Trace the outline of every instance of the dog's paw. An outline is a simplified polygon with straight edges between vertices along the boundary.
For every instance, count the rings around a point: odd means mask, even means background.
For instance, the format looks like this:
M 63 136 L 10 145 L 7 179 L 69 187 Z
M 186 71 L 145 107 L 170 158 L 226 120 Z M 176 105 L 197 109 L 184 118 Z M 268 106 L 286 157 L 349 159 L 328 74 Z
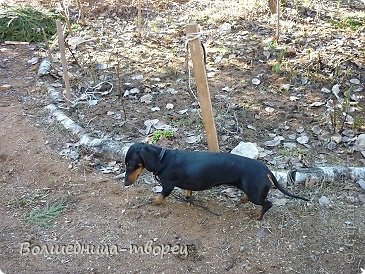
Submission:
M 160 194 L 158 195 L 154 198 L 153 203 L 156 205 L 161 205 L 163 203 L 164 199 L 163 195 Z
M 190 190 L 186 190 L 185 193 L 185 199 L 189 200 L 192 196 L 192 191 Z
M 249 197 L 245 194 L 243 194 L 240 199 L 242 200 L 240 201 L 244 204 L 248 203 L 249 201 Z

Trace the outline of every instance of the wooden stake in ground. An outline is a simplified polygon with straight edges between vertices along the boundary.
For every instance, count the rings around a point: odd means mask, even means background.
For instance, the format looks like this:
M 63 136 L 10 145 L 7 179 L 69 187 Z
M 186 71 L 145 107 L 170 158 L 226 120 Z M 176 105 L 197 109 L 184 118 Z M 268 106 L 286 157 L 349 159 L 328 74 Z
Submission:
M 200 39 L 199 34 L 200 31 L 198 26 L 195 22 L 194 24 L 188 24 L 186 30 L 187 37 L 188 41 L 189 50 L 191 55 L 193 65 L 193 69 L 198 92 L 198 96 L 202 113 L 203 121 L 207 137 L 209 151 L 219 152 L 219 148 L 217 134 L 213 114 L 210 95 L 207 78 L 205 65 L 204 60 L 204 56 Z
M 138 8 L 137 20 L 137 24 L 138 34 L 141 35 L 142 27 L 142 22 L 141 7 L 142 6 L 141 1 L 143 0 L 138 0 L 138 5 L 137 10 Z
M 280 31 L 280 0 L 277 0 L 276 7 L 277 5 L 277 19 L 276 34 L 276 39 L 277 43 L 279 41 Z
M 48 56 L 51 63 L 52 69 L 55 70 L 54 60 L 52 55 L 48 40 L 45 32 L 43 28 L 42 27 L 42 32 L 44 41 L 46 46 Z
M 65 54 L 65 49 L 64 38 L 61 21 L 60 20 L 56 20 L 56 24 L 58 37 L 60 51 L 61 59 L 63 70 L 63 79 L 65 84 L 66 92 L 66 97 L 69 105 L 71 104 L 72 100 L 70 85 L 68 72 L 66 59 Z
M 67 5 L 62 1 L 60 1 L 60 4 L 63 10 L 63 14 L 66 22 L 67 27 L 69 31 L 70 35 L 73 35 L 73 33 L 69 17 L 69 13 Z
M 84 19 L 84 14 L 80 0 L 77 0 L 77 4 L 79 12 L 79 18 L 80 22 L 82 25 L 86 25 L 85 18 Z

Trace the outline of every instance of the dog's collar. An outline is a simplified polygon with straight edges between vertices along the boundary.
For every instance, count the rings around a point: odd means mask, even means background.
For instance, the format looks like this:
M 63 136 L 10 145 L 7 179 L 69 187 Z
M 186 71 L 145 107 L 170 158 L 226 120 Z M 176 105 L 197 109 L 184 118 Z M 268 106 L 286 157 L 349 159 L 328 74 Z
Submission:
M 166 149 L 164 148 L 162 148 L 160 153 L 159 156 L 159 162 L 161 162 L 166 152 Z M 153 173 L 155 178 L 159 183 L 160 181 L 160 180 L 158 176 L 158 175 L 160 172 L 160 170 L 156 171 L 158 172 Z
M 159 156 L 159 161 L 161 162 L 165 154 L 166 150 L 165 148 L 162 148 L 160 153 Z

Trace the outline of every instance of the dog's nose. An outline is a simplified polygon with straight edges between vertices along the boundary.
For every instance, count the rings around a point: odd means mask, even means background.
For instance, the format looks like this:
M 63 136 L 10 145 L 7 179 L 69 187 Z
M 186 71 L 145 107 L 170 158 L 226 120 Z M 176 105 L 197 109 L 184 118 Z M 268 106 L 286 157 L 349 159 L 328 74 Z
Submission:
M 125 186 L 129 186 L 130 184 L 130 183 L 127 178 L 127 176 L 124 180 L 124 184 Z

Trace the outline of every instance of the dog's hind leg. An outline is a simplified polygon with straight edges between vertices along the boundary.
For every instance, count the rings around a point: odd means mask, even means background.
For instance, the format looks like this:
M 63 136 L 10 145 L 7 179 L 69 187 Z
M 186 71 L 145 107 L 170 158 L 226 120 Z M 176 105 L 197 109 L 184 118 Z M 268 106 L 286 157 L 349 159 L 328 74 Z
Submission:
M 186 190 L 185 193 L 185 197 L 188 201 L 189 200 L 192 198 L 192 190 Z
M 265 200 L 262 205 L 261 208 L 260 212 L 258 212 L 257 216 L 256 214 L 256 219 L 258 220 L 262 220 L 263 217 L 266 212 L 272 207 L 272 203 L 270 201 L 266 200 Z

